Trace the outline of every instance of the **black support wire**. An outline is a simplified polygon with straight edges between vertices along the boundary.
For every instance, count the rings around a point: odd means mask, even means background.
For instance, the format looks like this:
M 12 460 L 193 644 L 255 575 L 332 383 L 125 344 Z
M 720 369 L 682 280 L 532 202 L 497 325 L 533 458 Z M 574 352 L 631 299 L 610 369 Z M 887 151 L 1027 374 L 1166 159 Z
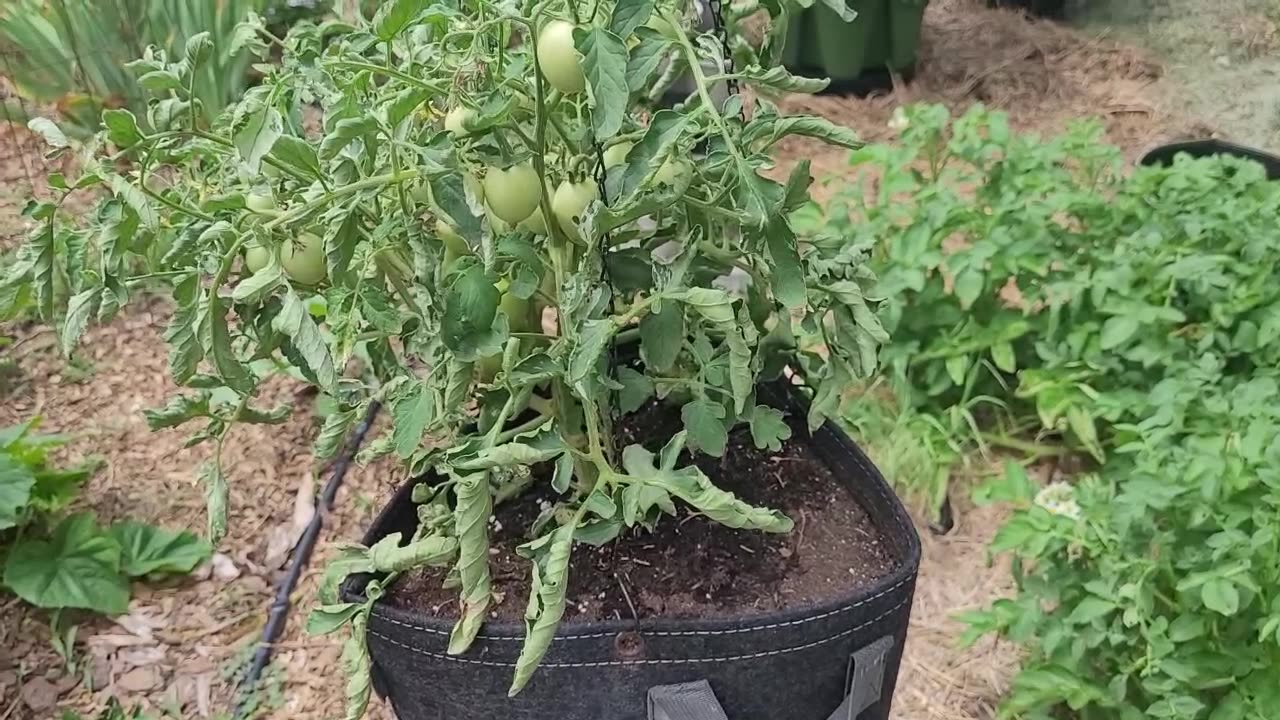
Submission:
M 268 611 L 267 621 L 256 647 L 251 664 L 238 684 L 234 718 L 243 718 L 258 685 L 262 674 L 270 661 L 275 645 L 286 626 L 291 607 L 291 597 L 310 559 L 321 532 L 325 513 L 333 512 L 336 495 L 355 456 L 362 445 L 381 407 L 380 402 L 372 401 L 363 419 L 350 436 L 340 455 L 331 467 L 329 480 L 316 498 L 316 511 L 295 548 L 289 570 L 277 585 L 274 599 Z

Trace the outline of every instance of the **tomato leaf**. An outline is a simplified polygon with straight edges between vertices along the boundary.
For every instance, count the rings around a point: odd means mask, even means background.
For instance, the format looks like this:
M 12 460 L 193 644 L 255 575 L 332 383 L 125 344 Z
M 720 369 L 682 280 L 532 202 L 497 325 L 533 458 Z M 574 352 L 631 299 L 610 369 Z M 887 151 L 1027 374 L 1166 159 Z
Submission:
M 802 136 L 815 138 L 829 144 L 850 149 L 856 149 L 865 145 L 852 129 L 837 125 L 824 118 L 815 116 L 794 115 L 783 117 L 774 117 L 758 123 L 754 122 L 744 132 L 745 141 L 757 145 L 760 151 L 766 150 L 787 136 Z
M 569 584 L 569 567 L 576 528 L 576 522 L 559 527 L 550 534 L 520 547 L 519 553 L 533 559 L 530 596 L 526 612 L 526 637 L 516 664 L 515 675 L 508 694 L 513 697 L 527 685 L 550 646 L 564 612 Z
M 750 429 L 754 444 L 757 448 L 775 453 L 781 451 L 782 442 L 792 437 L 792 430 L 785 420 L 785 414 L 777 409 L 757 404 L 752 413 L 750 419 Z
M 272 321 L 272 327 L 291 339 L 294 347 L 307 366 L 315 376 L 322 390 L 332 393 L 337 383 L 338 374 L 335 368 L 328 348 L 315 322 L 308 311 L 306 306 L 292 290 L 284 295 L 281 311 Z
M 654 371 L 662 372 L 668 370 L 675 362 L 682 348 L 685 336 L 684 314 L 676 303 L 664 303 L 660 312 L 652 311 L 642 319 L 640 325 L 641 349 L 646 365 Z
M 298 172 L 308 179 L 319 179 L 324 172 L 315 149 L 311 144 L 300 138 L 290 135 L 281 135 L 276 141 L 271 149 L 270 156 L 282 164 Z
M 324 461 L 333 458 L 345 442 L 348 433 L 356 421 L 357 410 L 351 409 L 330 413 L 326 418 L 313 446 L 313 455 L 317 461 Z
M 348 270 L 361 237 L 361 228 L 360 215 L 357 208 L 345 208 L 335 217 L 329 218 L 329 225 L 323 236 L 327 273 L 333 282 L 340 283 L 347 279 Z M 336 217 L 341 217 L 340 223 Z
M 410 23 L 413 19 L 423 12 L 430 3 L 430 0 L 393 0 L 390 2 L 382 3 L 374 17 L 373 22 L 374 31 L 379 40 L 387 42 L 399 35 Z
M 682 407 L 681 414 L 690 447 L 716 457 L 722 456 L 727 445 L 728 435 L 724 422 L 725 410 L 721 404 L 705 399 L 694 399 Z
M 200 479 L 203 485 L 207 508 L 208 537 L 211 542 L 216 543 L 220 541 L 227 531 L 227 514 L 228 488 L 226 480 L 219 467 L 215 462 L 210 461 L 203 464 L 199 472 Z
M 652 84 L 652 79 L 671 47 L 671 42 L 659 33 L 646 27 L 638 27 L 634 32 L 640 43 L 631 49 L 626 68 L 625 78 L 628 89 L 632 94 L 647 92 Z
M 220 298 L 215 288 L 208 297 L 208 309 L 204 316 L 206 341 L 218 372 L 227 386 L 243 395 L 250 394 L 254 385 L 254 380 L 235 354 L 231 346 L 230 332 L 227 323 L 225 301 Z
M 36 306 L 39 316 L 46 321 L 53 321 L 55 317 L 54 310 L 55 293 L 54 286 L 54 277 L 55 237 L 52 222 L 42 225 L 31 235 L 27 245 L 26 251 L 31 259 L 31 272 L 35 292 Z
M 461 654 L 471 647 L 485 619 L 491 599 L 491 583 L 489 569 L 489 547 L 488 524 L 492 511 L 492 497 L 489 490 L 489 472 L 483 471 L 458 476 L 456 484 L 455 533 L 459 541 L 459 557 L 457 568 L 461 582 L 460 617 L 450 636 L 448 653 L 454 655 Z
M 200 284 L 197 276 L 193 274 L 184 278 L 175 285 L 173 295 L 177 307 L 164 334 L 164 338 L 169 345 L 168 368 L 171 376 L 180 384 L 184 383 L 193 376 L 204 356 L 204 352 L 197 334 L 197 320 L 200 296 Z
M 31 492 L 35 485 L 35 476 L 27 465 L 8 453 L 0 453 L 0 531 L 16 527 L 23 518 L 23 511 L 30 500 Z
M 93 313 L 100 295 L 100 289 L 96 287 L 83 291 L 72 297 L 68 304 L 60 339 L 61 349 L 64 355 L 69 357 L 86 329 L 90 317 Z
M 430 179 L 431 198 L 433 206 L 471 247 L 478 247 L 482 241 L 483 228 L 480 220 L 474 213 L 467 199 L 464 180 L 461 175 L 454 173 L 437 176 Z
M 653 14 L 654 6 L 654 0 L 620 0 L 615 4 L 610 21 L 609 30 L 619 38 L 628 38 L 640 26 L 646 23 Z
M 139 128 L 137 120 L 133 113 L 123 108 L 111 108 L 103 111 L 101 118 L 103 126 L 106 128 L 108 140 L 121 149 L 128 149 L 144 139 L 144 135 Z
M 807 290 L 805 284 L 802 261 L 797 248 L 795 237 L 785 217 L 780 214 L 771 219 L 765 229 L 770 257 L 774 263 L 771 275 L 775 296 L 785 306 L 792 309 L 805 307 L 807 303 Z
M 279 112 L 273 108 L 263 106 L 247 115 L 233 137 L 234 144 L 248 172 L 255 173 L 260 171 L 262 161 L 272 150 L 276 142 L 283 134 L 283 119 Z
M 583 67 L 593 103 L 592 121 L 596 138 L 601 141 L 612 137 L 619 131 L 628 107 L 629 94 L 626 79 L 627 59 L 628 55 L 626 45 L 618 35 L 598 26 L 593 26 L 588 29 L 575 31 L 575 44 L 583 56 Z
M 239 282 L 233 290 L 232 299 L 237 302 L 252 304 L 259 304 L 281 285 L 284 278 L 284 272 L 275 254 L 271 253 L 267 264 L 247 278 Z
M 115 540 L 100 530 L 91 514 L 79 513 L 65 518 L 55 527 L 47 540 L 30 537 L 23 538 L 14 543 L 7 557 L 3 583 L 25 601 L 42 608 L 80 608 L 113 615 L 125 613 L 128 609 L 129 589 L 128 580 L 120 573 L 121 549 Z
M 782 92 L 801 93 L 813 94 L 822 91 L 830 84 L 830 80 L 825 78 L 810 78 L 794 75 L 781 66 L 774 66 L 766 70 L 757 65 L 750 65 L 739 70 L 739 76 L 746 83 L 754 86 Z M 842 0 L 833 0 L 838 3 Z
M 208 559 L 212 551 L 209 543 L 186 531 L 172 532 L 134 521 L 128 521 L 112 525 L 110 533 L 122 550 L 120 568 L 128 576 L 139 577 L 155 573 L 171 573 L 182 574 L 190 572 L 198 565 Z
M 619 367 L 616 372 L 617 380 L 623 386 L 619 394 L 619 410 L 623 413 L 630 413 L 640 408 L 654 393 L 655 389 L 653 381 L 647 376 L 628 367 Z
M 441 325 L 441 340 L 461 359 L 469 361 L 499 352 L 501 348 L 492 345 L 491 330 L 494 324 L 501 298 L 492 278 L 480 264 L 473 264 L 455 279 L 446 293 L 444 314 Z
M 688 123 L 688 117 L 669 110 L 661 110 L 654 114 L 644 135 L 631 149 L 626 156 L 625 168 L 621 176 L 621 186 L 619 194 L 610 193 L 611 197 L 617 196 L 619 205 L 636 192 L 647 177 L 656 171 L 669 154 Z
M 393 440 L 396 453 L 402 458 L 408 458 L 418 449 L 424 432 L 438 415 L 437 402 L 432 388 L 422 383 L 415 382 L 406 388 L 392 406 L 393 423 Z

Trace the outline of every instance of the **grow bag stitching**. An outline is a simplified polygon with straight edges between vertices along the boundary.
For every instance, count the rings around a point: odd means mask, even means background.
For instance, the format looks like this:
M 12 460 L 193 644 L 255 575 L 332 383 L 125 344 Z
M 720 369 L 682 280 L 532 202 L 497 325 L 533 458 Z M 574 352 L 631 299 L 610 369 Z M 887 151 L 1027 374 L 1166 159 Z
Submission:
M 759 626 L 719 630 L 695 631 L 639 631 L 643 635 L 653 637 L 699 637 L 737 635 L 802 625 L 826 619 L 847 613 L 897 591 L 913 579 L 910 575 L 884 590 L 848 606 L 817 615 L 792 621 L 773 623 Z M 389 616 L 379 614 L 375 604 L 375 615 L 388 623 L 433 635 L 447 636 L 451 633 L 430 627 L 402 621 Z M 616 636 L 616 632 L 558 636 L 552 642 L 606 638 Z M 524 637 L 487 636 L 482 634 L 477 639 L 488 641 L 524 642 Z
M 909 598 L 890 608 L 883 613 L 859 625 L 824 639 L 793 647 L 759 652 L 743 655 L 702 658 L 633 660 L 627 661 L 605 661 L 574 663 L 541 663 L 540 668 L 557 668 L 562 669 L 625 666 L 700 664 L 731 662 L 795 653 L 824 645 L 849 636 L 888 617 L 910 603 Z M 370 629 L 369 634 L 410 652 L 438 660 L 490 667 L 517 667 L 516 663 L 479 660 L 432 652 L 412 646 Z

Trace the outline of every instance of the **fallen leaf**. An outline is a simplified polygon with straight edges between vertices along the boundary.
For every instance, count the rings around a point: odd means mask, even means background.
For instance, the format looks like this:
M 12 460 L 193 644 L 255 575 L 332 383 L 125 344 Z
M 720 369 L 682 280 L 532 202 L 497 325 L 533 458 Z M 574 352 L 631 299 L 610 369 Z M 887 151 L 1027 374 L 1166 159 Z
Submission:
M 54 707 L 60 694 L 56 686 L 42 677 L 33 677 L 24 683 L 20 692 L 21 698 L 28 708 L 38 713 Z
M 101 648 L 108 650 L 123 647 L 129 647 L 151 645 L 155 642 L 153 638 L 115 633 L 103 633 L 91 637 L 86 640 L 86 644 L 92 648 Z
M 139 647 L 121 650 L 116 654 L 117 670 L 122 671 L 137 667 L 151 666 L 161 664 L 167 659 L 167 649 L 163 646 L 153 646 Z
M 150 691 L 160 686 L 164 680 L 159 670 L 153 667 L 140 667 L 132 670 L 116 678 L 116 687 L 131 692 L 137 693 Z
M 265 570 L 275 570 L 281 568 L 315 516 L 314 491 L 314 478 L 309 472 L 303 475 L 295 494 L 293 511 L 289 525 L 277 525 L 269 534 L 263 560 Z
M 213 677 L 214 676 L 212 672 L 200 674 L 196 676 L 196 701 L 197 709 L 201 717 L 209 717 L 211 713 L 211 692 Z

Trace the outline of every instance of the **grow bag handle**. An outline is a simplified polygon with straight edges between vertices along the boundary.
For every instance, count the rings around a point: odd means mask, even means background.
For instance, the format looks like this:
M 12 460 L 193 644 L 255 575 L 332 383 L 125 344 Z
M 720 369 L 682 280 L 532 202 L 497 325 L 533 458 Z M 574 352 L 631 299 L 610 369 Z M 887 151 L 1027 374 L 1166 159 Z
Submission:
M 890 634 L 854 652 L 850 660 L 847 684 L 849 689 L 843 702 L 826 720 L 855 720 L 859 714 L 881 699 L 886 658 L 894 644 L 894 638 Z M 688 683 L 652 687 L 648 693 L 648 720 L 729 720 L 708 682 L 701 680 Z

